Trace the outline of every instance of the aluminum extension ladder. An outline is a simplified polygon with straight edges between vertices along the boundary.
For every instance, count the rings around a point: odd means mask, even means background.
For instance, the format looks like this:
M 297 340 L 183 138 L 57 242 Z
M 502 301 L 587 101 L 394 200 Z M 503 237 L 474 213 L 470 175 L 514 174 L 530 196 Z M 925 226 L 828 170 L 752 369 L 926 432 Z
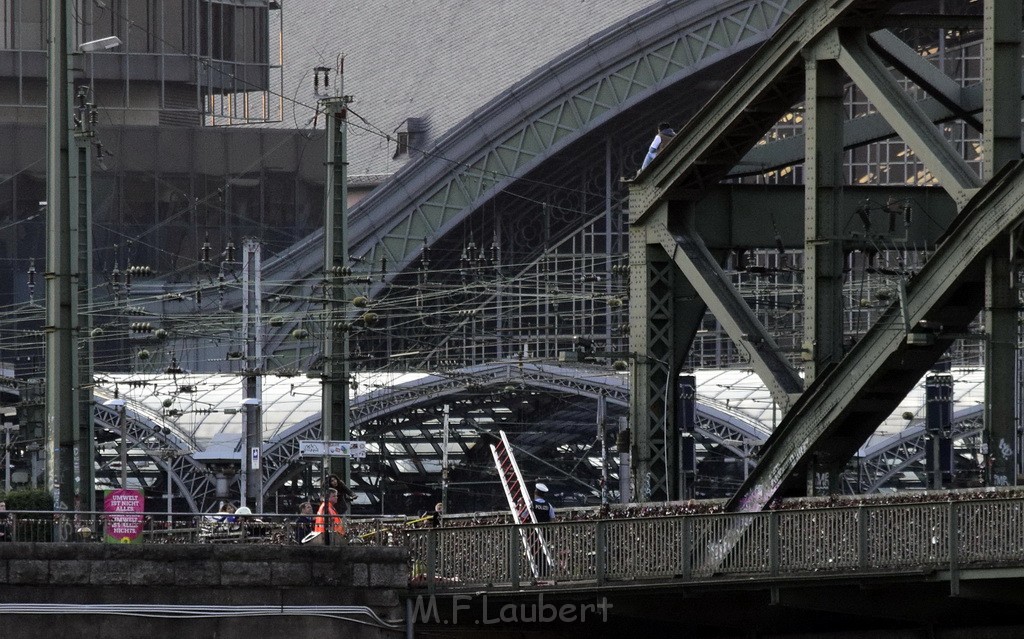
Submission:
M 498 430 L 499 441 L 490 445 L 491 452 L 514 520 L 518 526 L 524 549 L 534 577 L 539 578 L 548 572 L 548 567 L 554 566 L 547 544 L 538 526 L 524 526 L 538 523 L 532 507 L 532 501 L 504 431 Z

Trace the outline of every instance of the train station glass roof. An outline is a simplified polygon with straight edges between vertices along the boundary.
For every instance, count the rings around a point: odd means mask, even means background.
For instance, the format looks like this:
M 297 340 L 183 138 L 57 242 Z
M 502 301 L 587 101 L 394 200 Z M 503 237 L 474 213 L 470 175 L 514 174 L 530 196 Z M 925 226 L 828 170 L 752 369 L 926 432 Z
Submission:
M 127 402 L 128 410 L 159 425 L 168 427 L 196 450 L 203 450 L 215 437 L 235 435 L 240 437 L 243 431 L 244 376 L 222 374 L 133 375 L 102 375 L 97 391 L 99 402 L 113 397 L 115 391 Z M 767 389 L 753 372 L 745 370 L 697 370 L 698 403 L 726 414 L 740 415 L 760 425 L 765 433 L 771 432 L 782 418 Z M 302 376 L 287 377 L 268 375 L 262 377 L 261 401 L 264 440 L 273 441 L 298 424 L 318 419 L 321 411 L 321 379 Z M 872 445 L 925 418 L 925 388 L 923 379 L 882 424 L 866 446 Z M 955 369 L 951 372 L 954 382 L 954 413 L 957 417 L 979 411 L 983 401 L 984 373 L 981 369 Z M 357 373 L 353 398 L 398 388 L 428 377 L 425 373 Z

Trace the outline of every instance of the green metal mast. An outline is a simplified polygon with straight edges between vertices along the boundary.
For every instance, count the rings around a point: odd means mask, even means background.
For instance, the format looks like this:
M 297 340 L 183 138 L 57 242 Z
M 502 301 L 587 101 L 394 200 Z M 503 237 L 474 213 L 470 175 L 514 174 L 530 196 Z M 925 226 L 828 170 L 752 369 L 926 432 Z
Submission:
M 350 96 L 338 95 L 320 100 L 326 115 L 327 168 L 325 186 L 324 282 L 326 319 L 323 332 L 323 347 L 324 361 L 322 397 L 322 417 L 325 440 L 349 440 L 350 374 L 348 364 L 348 333 L 342 318 L 346 294 L 344 282 L 348 273 L 347 186 L 347 105 L 351 100 Z M 348 487 L 351 477 L 350 458 L 331 457 L 324 460 L 331 473 L 339 475 Z M 340 94 L 343 86 L 343 59 L 339 62 L 337 87 Z
M 73 40 L 70 4 L 67 0 L 49 0 L 49 19 L 47 111 L 47 191 L 46 322 L 44 327 L 46 347 L 45 433 L 46 447 L 46 486 L 53 496 L 54 507 L 94 508 L 91 399 L 91 345 L 79 350 L 78 342 L 87 335 L 88 319 L 90 248 L 89 144 L 78 142 L 91 136 L 92 105 L 87 103 L 87 93 L 83 93 L 77 123 L 72 118 L 73 70 L 68 53 Z

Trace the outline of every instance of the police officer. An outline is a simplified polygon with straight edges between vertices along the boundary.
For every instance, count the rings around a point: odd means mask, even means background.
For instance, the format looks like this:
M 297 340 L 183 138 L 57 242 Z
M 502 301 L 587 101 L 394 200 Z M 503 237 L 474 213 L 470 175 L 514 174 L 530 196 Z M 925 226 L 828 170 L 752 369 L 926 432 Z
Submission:
M 549 489 L 545 484 L 538 482 L 535 486 L 534 500 L 532 506 L 537 523 L 543 523 L 550 522 L 555 520 L 555 509 L 546 499 Z

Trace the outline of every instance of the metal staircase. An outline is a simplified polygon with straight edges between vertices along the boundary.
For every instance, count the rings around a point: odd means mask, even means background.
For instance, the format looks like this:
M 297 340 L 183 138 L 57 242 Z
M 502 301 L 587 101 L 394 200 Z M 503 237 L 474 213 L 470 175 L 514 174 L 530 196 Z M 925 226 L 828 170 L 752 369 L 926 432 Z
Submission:
M 522 540 L 524 550 L 535 578 L 543 576 L 547 571 L 547 567 L 553 565 L 547 544 L 537 523 L 528 491 L 504 431 L 498 431 L 499 440 L 491 444 L 490 448 L 510 510 Z M 524 524 L 535 524 L 528 527 Z

